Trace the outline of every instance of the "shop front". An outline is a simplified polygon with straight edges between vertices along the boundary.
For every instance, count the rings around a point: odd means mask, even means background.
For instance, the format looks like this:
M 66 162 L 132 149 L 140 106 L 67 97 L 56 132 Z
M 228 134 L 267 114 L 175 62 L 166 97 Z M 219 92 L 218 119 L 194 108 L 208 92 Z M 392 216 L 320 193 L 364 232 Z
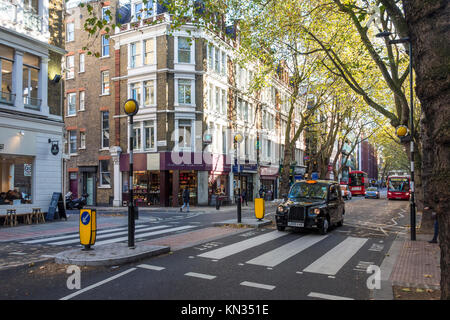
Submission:
M 278 183 L 277 185 L 278 177 L 278 167 L 267 167 L 261 166 L 261 185 L 264 191 L 265 199 L 266 200 L 271 201 L 278 197 Z
M 240 166 L 240 173 L 238 172 L 238 168 L 235 164 L 233 167 L 233 180 L 234 178 L 233 184 L 234 196 L 237 197 L 239 190 L 239 179 L 241 183 L 241 196 L 244 190 L 246 193 L 247 201 L 253 201 L 255 193 L 254 184 L 256 180 L 257 174 L 257 164 L 245 164 Z
M 219 197 L 223 203 L 230 202 L 229 188 L 231 167 L 230 163 L 225 160 L 227 160 L 226 156 L 213 154 L 213 158 L 212 169 L 209 173 L 208 182 L 208 205 L 216 205 L 216 197 Z
M 63 124 L 44 119 L 32 121 L 23 116 L 3 113 L 0 117 L 0 215 L 6 214 L 7 209 L 15 209 L 17 213 L 25 213 L 32 212 L 32 208 L 41 208 L 42 212 L 47 211 L 54 192 L 62 192 L 62 132 Z

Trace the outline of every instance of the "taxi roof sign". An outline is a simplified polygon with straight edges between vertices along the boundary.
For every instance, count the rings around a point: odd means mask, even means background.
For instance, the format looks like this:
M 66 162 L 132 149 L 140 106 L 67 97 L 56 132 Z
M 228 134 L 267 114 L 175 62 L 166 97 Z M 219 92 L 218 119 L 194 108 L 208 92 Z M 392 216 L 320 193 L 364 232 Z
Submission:
M 318 182 L 315 180 L 306 180 L 306 183 L 313 184 Z

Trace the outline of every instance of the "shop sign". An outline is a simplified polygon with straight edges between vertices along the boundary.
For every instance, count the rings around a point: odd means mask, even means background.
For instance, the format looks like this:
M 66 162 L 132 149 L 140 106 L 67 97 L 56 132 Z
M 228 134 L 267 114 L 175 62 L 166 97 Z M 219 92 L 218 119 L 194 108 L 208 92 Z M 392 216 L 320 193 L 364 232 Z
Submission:
M 24 176 L 28 177 L 32 176 L 32 165 L 30 164 L 24 164 Z
M 159 147 L 163 147 L 167 146 L 167 141 L 165 140 L 161 141 L 157 141 L 157 146 Z

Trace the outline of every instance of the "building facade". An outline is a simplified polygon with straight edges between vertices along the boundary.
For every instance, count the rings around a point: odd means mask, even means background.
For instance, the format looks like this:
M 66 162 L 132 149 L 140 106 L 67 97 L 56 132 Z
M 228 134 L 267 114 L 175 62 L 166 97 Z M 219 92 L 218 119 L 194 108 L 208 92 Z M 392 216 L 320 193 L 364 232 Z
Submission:
M 66 126 L 69 133 L 68 140 L 73 142 L 68 168 L 69 184 L 74 191 L 96 191 L 91 203 L 99 205 L 108 203 L 117 206 L 127 205 L 129 188 L 133 187 L 134 199 L 137 206 L 180 206 L 182 190 L 190 189 L 191 204 L 202 205 L 212 204 L 216 195 L 220 195 L 229 202 L 235 202 L 235 194 L 239 185 L 246 191 L 248 200 L 255 198 L 262 184 L 272 200 L 277 196 L 279 172 L 288 111 L 289 77 L 285 71 L 272 79 L 270 86 L 257 93 L 250 93 L 249 89 L 255 70 L 254 66 L 241 67 L 236 62 L 237 40 L 225 37 L 226 32 L 235 32 L 236 26 L 223 27 L 222 33 L 215 33 L 187 24 L 176 30 L 170 30 L 170 16 L 158 1 L 148 1 L 146 9 L 141 1 L 90 1 L 99 16 L 103 10 L 109 10 L 119 25 L 110 39 L 97 38 L 91 45 L 102 50 L 101 58 L 84 56 L 85 70 L 81 76 L 77 70 L 86 38 L 79 36 L 77 30 L 83 26 L 83 8 L 72 8 L 66 22 L 66 28 L 71 29 L 68 24 L 74 23 L 75 34 L 73 43 L 67 42 L 66 69 L 74 68 L 74 78 L 67 80 L 66 97 Z M 127 98 L 138 101 L 140 108 L 131 126 L 122 108 Z M 133 185 L 129 186 L 129 152 L 132 147 L 134 155 Z M 296 152 L 299 168 L 303 165 L 302 143 L 298 143 Z M 232 140 L 236 133 L 242 133 L 243 141 L 237 145 Z M 108 46 L 108 56 L 102 56 L 106 42 Z M 108 128 L 108 144 L 104 144 L 106 127 Z M 79 111 L 82 100 L 86 110 Z M 131 134 L 134 138 L 133 146 L 129 145 Z
M 39 207 L 44 211 L 49 207 L 53 192 L 62 192 L 63 140 L 63 123 L 61 115 L 61 93 L 62 87 L 60 61 L 64 53 L 62 37 L 62 17 L 60 13 L 63 5 L 62 1 L 37 0 L 31 1 L 25 0 L 11 1 L 0 0 L 1 21 L 0 32 L 0 67 L 1 71 L 0 124 L 0 213 L 5 213 L 6 209 L 16 209 L 17 213 L 31 212 L 32 208 Z

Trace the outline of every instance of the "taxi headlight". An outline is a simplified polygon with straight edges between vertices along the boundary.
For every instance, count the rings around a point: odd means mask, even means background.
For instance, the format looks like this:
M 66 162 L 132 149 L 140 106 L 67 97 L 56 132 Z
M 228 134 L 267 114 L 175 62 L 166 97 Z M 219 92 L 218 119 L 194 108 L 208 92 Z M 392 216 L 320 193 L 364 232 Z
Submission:
M 287 209 L 286 209 L 282 206 L 278 206 L 278 212 L 283 213 L 287 211 Z
M 319 208 L 315 208 L 313 211 L 314 214 L 319 215 L 321 211 L 320 210 Z

